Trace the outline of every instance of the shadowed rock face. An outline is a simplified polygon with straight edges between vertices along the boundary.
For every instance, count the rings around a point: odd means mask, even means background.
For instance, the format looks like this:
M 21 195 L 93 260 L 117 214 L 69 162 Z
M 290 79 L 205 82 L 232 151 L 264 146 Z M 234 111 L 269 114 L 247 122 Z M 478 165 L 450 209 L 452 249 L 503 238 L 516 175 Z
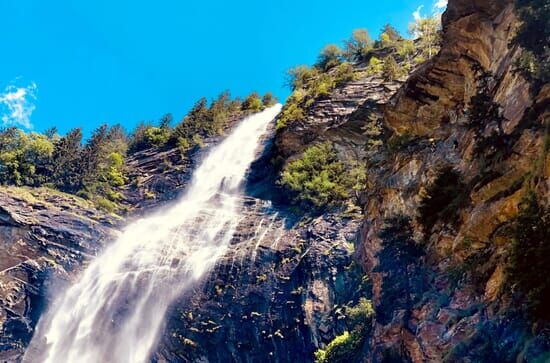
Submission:
M 32 335 L 35 326 L 46 305 L 52 301 L 59 286 L 72 279 L 85 261 L 100 250 L 104 242 L 114 235 L 114 225 L 118 220 L 96 210 L 84 200 L 46 189 L 26 189 L 1 187 L 0 192 L 0 361 L 19 361 Z
M 357 292 L 349 286 L 358 286 L 361 277 L 360 268 L 352 262 L 353 247 L 360 224 L 358 220 L 334 215 L 324 215 L 303 226 L 292 225 L 290 221 L 259 200 L 249 199 L 245 201 L 246 215 L 234 237 L 230 251 L 219 261 L 211 275 L 188 296 L 183 297 L 180 303 L 176 305 L 166 330 L 166 336 L 155 357 L 155 361 L 270 362 L 311 361 L 314 351 L 321 343 L 330 341 L 342 326 L 343 313 L 342 306 L 354 298 Z

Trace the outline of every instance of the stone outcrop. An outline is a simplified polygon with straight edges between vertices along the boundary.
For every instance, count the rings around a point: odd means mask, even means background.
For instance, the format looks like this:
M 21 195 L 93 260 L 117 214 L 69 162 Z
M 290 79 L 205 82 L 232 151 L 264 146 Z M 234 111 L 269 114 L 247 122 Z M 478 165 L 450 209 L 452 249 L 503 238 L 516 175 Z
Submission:
M 101 250 L 102 244 L 116 234 L 114 226 L 119 222 L 117 218 L 97 211 L 87 202 L 82 199 L 44 188 L 34 189 L 2 187 L 0 193 L 0 361 L 11 362 L 19 360 L 32 336 L 33 330 L 43 309 L 55 298 L 55 292 L 73 278 L 84 262 Z

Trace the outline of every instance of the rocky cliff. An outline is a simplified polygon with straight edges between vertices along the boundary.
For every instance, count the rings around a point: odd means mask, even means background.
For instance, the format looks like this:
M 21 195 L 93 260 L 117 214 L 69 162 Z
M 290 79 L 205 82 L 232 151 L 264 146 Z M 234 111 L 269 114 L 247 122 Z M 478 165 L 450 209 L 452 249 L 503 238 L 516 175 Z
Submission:
M 368 297 L 376 310 L 348 362 L 544 362 L 550 355 L 549 323 L 529 313 L 525 294 L 510 279 L 511 231 L 527 197 L 534 195 L 541 207 L 550 205 L 550 162 L 548 134 L 550 87 L 535 88 L 515 70 L 515 62 L 523 50 L 511 43 L 518 21 L 513 0 L 451 0 L 443 17 L 443 41 L 440 53 L 412 73 L 406 82 L 388 81 L 364 71 L 364 65 L 354 65 L 354 80 L 340 85 L 308 106 L 303 119 L 275 132 L 264 155 L 253 165 L 243 206 L 245 214 L 228 252 L 217 264 L 213 272 L 172 307 L 163 336 L 151 361 L 159 362 L 313 362 L 314 353 L 351 328 L 347 308 Z M 39 315 L 58 287 L 72 278 L 114 233 L 120 219 L 99 212 L 82 200 L 43 189 L 1 189 L 0 194 L 0 330 L 0 360 L 17 361 L 28 342 Z M 313 217 L 303 217 L 290 211 L 274 180 L 277 169 L 300 156 L 307 147 L 327 141 L 335 145 L 339 159 L 364 164 L 368 180 L 358 200 L 359 209 L 347 205 Z M 184 160 L 176 148 L 160 152 L 142 151 L 129 159 L 131 184 L 123 191 L 128 209 L 139 214 L 174 198 L 185 186 L 201 151 Z
M 61 290 L 65 284 L 73 279 L 87 261 L 101 249 L 104 242 L 113 237 L 116 232 L 114 226 L 120 221 L 116 217 L 99 212 L 93 208 L 90 202 L 45 188 L 33 189 L 13 188 L 1 187 L 0 193 L 0 360 L 8 362 L 19 361 L 26 346 L 29 342 L 37 322 L 46 305 L 52 302 L 56 292 Z

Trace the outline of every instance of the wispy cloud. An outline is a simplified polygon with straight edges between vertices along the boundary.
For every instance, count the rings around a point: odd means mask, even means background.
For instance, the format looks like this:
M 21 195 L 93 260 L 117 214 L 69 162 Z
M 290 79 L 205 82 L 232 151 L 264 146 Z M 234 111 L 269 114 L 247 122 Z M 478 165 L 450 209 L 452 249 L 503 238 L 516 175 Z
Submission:
M 421 11 L 424 6 L 422 5 L 420 5 L 413 13 L 412 15 L 414 19 L 414 20 L 418 20 L 422 18 L 421 13 Z
M 434 4 L 434 7 L 435 11 L 440 11 L 445 10 L 447 6 L 448 0 L 436 0 Z
M 35 105 L 37 85 L 32 81 L 27 87 L 18 87 L 12 84 L 7 86 L 4 91 L 0 93 L 0 113 L 3 126 L 16 126 L 23 127 L 27 129 L 32 129 L 33 126 L 30 119 L 32 114 L 35 109 Z

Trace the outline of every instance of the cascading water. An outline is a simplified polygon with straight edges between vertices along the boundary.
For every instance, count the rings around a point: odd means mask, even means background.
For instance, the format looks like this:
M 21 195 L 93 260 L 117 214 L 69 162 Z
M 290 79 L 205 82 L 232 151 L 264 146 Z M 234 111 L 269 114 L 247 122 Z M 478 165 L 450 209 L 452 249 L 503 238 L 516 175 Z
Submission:
M 280 111 L 281 105 L 276 105 L 246 119 L 219 145 L 212 150 L 195 172 L 190 186 L 180 201 L 165 212 L 138 220 L 125 228 L 119 238 L 91 263 L 77 283 L 70 287 L 40 320 L 36 332 L 24 358 L 24 362 L 71 363 L 123 362 L 133 363 L 146 362 L 162 328 L 164 315 L 172 302 L 206 273 L 225 252 L 240 219 L 241 186 L 269 123 Z

